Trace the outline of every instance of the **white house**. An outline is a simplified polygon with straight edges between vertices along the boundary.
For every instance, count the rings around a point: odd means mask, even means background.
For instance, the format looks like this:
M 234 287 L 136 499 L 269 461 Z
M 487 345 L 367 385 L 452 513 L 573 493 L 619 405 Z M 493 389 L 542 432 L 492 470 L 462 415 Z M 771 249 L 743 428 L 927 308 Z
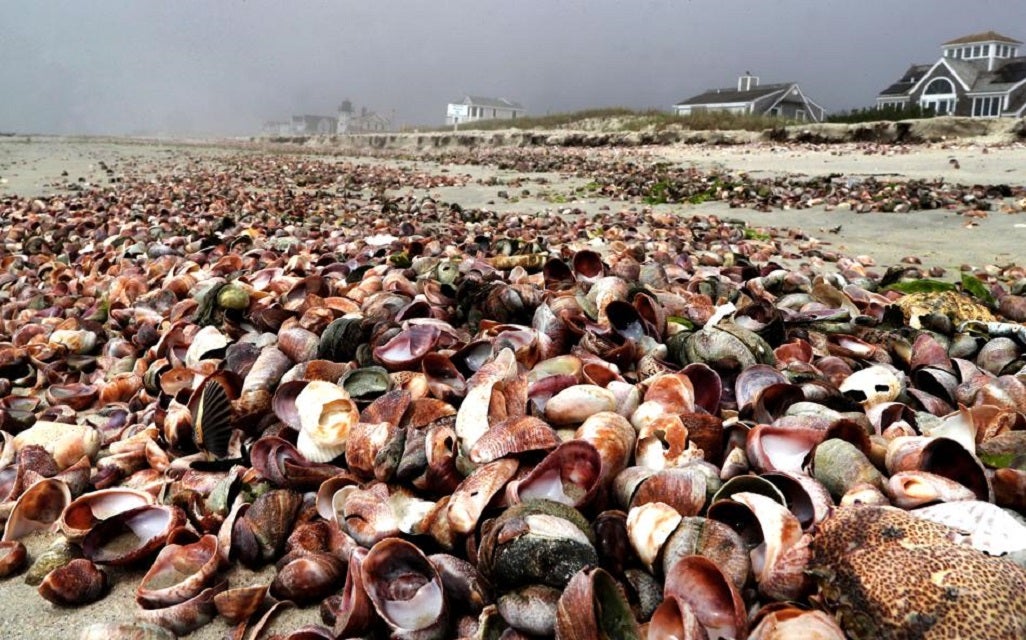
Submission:
M 784 117 L 793 120 L 819 122 L 823 120 L 825 113 L 823 108 L 805 96 L 797 84 L 792 82 L 764 85 L 759 85 L 759 78 L 747 72 L 739 78 L 736 88 L 713 89 L 687 99 L 674 105 L 674 114 L 679 115 L 687 115 L 704 111 L 725 111 L 733 113 Z
M 515 119 L 523 116 L 526 112 L 525 108 L 519 103 L 503 98 L 490 98 L 466 95 L 461 102 L 449 103 L 447 107 L 446 124 L 451 125 L 493 119 Z
M 911 104 L 932 110 L 937 115 L 953 115 L 973 117 L 996 117 L 1000 116 L 1021 117 L 1026 113 L 1026 56 L 1019 56 L 1021 41 L 990 31 L 951 39 L 941 45 L 941 56 L 934 64 L 912 64 L 899 79 L 881 92 L 876 99 L 877 108 L 890 107 L 903 108 Z

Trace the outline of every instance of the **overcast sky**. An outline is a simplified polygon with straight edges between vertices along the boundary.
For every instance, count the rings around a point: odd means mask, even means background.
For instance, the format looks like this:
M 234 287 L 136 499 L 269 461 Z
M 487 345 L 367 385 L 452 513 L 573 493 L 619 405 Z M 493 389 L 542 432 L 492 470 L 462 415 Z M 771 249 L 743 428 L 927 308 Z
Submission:
M 871 105 L 877 92 L 898 78 L 909 64 L 936 61 L 942 41 L 990 29 L 1026 41 L 1026 0 L 351 0 L 0 0 L 0 131 L 54 133 L 167 134 L 252 134 L 266 121 L 301 113 L 333 115 L 341 99 L 395 116 L 398 125 L 441 125 L 447 104 L 467 94 L 504 97 L 524 103 L 531 115 L 607 106 L 670 109 L 672 104 L 710 88 L 736 85 L 737 76 L 749 69 L 764 82 L 797 81 L 806 94 L 830 112 Z

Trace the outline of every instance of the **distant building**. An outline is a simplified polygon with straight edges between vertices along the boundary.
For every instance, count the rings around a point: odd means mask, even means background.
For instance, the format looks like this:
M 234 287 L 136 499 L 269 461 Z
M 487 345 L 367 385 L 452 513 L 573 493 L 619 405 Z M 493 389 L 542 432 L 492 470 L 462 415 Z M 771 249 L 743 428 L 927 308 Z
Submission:
M 466 95 L 461 102 L 449 103 L 447 107 L 446 124 L 451 125 L 485 120 L 500 119 L 514 119 L 525 116 L 526 111 L 522 104 L 503 98 L 490 98 Z
M 732 113 L 782 117 L 794 120 L 820 122 L 824 117 L 824 109 L 804 95 L 796 83 L 783 83 L 760 85 L 759 78 L 748 73 L 738 78 L 737 88 L 713 89 L 687 99 L 674 105 L 674 113 L 678 115 L 688 115 L 705 111 L 726 111 Z
M 371 111 L 365 107 L 361 107 L 360 112 L 355 114 L 351 101 L 345 100 L 339 105 L 336 132 L 342 134 L 370 133 L 391 131 L 393 126 L 392 119 Z
M 876 99 L 876 106 L 905 108 L 910 104 L 932 109 L 936 115 L 953 115 L 973 117 L 1023 116 L 1026 111 L 1026 57 L 1018 56 L 1021 42 L 992 31 L 955 38 L 941 45 L 941 56 L 934 64 L 911 65 L 900 78 L 881 92 Z
M 281 137 L 292 135 L 292 124 L 288 121 L 268 121 L 263 124 L 262 130 L 265 135 Z
M 337 118 L 329 116 L 305 115 L 294 115 L 292 118 L 292 135 L 326 135 L 335 134 L 337 127 Z

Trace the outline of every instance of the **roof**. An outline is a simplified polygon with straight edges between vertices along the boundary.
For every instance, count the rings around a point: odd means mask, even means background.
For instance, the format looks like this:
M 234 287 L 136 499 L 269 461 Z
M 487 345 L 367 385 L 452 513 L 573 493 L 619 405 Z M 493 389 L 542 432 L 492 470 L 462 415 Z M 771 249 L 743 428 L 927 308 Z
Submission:
M 1026 79 L 1026 56 L 1004 60 L 991 72 L 981 74 L 980 80 L 973 85 L 972 92 L 1001 92 L 1006 91 Z
M 467 95 L 462 103 L 470 105 L 493 108 L 514 109 L 521 110 L 525 108 L 519 103 L 503 98 L 492 98 Z
M 786 90 L 792 87 L 796 83 L 776 83 L 778 84 L 760 85 L 745 91 L 740 91 L 734 88 L 713 89 L 680 102 L 676 105 L 701 105 L 752 102 Z
M 878 94 L 882 96 L 891 95 L 903 95 L 908 93 L 914 85 L 933 65 L 920 65 L 912 64 L 905 72 L 900 79 L 883 90 Z
M 1024 44 L 1019 41 L 991 30 L 984 32 L 960 37 L 943 43 L 943 46 L 985 42 L 1002 42 L 1016 44 Z

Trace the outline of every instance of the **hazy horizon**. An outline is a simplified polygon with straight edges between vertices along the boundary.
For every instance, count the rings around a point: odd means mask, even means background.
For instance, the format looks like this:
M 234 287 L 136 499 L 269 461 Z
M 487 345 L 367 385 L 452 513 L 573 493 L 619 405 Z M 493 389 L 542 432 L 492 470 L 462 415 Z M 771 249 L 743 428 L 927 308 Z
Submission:
M 937 61 L 942 41 L 990 29 L 1026 41 L 1026 15 L 1021 0 L 862 2 L 786 0 L 640 0 L 629 5 L 611 0 L 450 1 L 438 6 L 397 0 L 373 3 L 304 0 L 283 4 L 265 0 L 184 1 L 167 3 L 108 0 L 93 2 L 0 0 L 0 88 L 0 131 L 24 133 L 146 135 L 245 135 L 258 133 L 263 123 L 302 114 L 334 115 L 342 99 L 387 115 L 394 110 L 396 126 L 442 126 L 447 104 L 467 94 L 507 98 L 524 104 L 530 116 L 602 107 L 669 110 L 674 103 L 711 88 L 735 86 L 737 76 L 749 70 L 764 83 L 794 81 L 829 113 L 872 105 L 877 94 L 912 64 Z

